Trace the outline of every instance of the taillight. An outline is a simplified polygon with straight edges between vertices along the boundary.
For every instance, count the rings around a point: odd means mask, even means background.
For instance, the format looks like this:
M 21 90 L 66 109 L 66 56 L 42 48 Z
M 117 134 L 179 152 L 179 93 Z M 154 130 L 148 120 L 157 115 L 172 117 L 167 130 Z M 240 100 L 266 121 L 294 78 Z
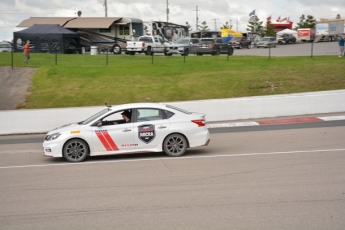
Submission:
M 142 47 L 145 47 L 145 43 L 143 41 L 142 43 Z
M 210 44 L 209 46 L 210 48 L 214 48 L 214 44 Z
M 128 46 L 128 42 L 126 42 L 126 48 Z
M 197 124 L 199 126 L 197 127 L 205 126 L 206 125 L 206 121 L 203 119 L 200 119 L 196 120 L 191 120 L 192 122 Z

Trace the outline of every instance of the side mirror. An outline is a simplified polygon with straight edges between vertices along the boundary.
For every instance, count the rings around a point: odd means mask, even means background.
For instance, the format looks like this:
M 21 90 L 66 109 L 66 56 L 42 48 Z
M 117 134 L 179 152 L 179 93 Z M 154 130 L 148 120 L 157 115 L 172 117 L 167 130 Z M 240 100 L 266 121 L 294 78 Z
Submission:
M 102 126 L 102 122 L 100 121 L 99 120 L 96 124 L 97 127 L 101 127 Z

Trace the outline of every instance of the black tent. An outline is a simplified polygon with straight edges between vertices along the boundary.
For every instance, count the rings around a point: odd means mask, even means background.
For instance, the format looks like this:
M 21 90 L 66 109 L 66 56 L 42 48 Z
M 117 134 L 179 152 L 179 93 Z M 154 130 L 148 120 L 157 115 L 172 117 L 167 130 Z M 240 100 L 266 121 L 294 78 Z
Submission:
M 80 39 L 79 34 L 64 28 L 57 24 L 35 24 L 28 28 L 21 31 L 14 32 L 14 36 L 13 43 L 15 52 L 23 52 L 23 48 L 26 42 L 30 40 L 30 52 L 56 53 L 81 53 Z

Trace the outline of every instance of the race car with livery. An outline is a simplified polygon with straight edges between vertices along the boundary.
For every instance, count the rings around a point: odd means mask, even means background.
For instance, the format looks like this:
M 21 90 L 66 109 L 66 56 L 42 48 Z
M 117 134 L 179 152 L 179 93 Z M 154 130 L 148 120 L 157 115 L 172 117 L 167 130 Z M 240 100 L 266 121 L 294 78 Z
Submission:
M 89 156 L 150 152 L 159 152 L 163 151 L 168 155 L 174 157 L 182 156 L 187 150 L 185 149 L 200 146 L 207 146 L 210 141 L 209 131 L 206 126 L 205 114 L 201 113 L 190 112 L 167 104 L 145 103 L 134 103 L 129 104 L 110 106 L 87 119 L 83 121 L 63 126 L 48 132 L 43 143 L 44 155 L 52 157 L 64 157 L 67 161 L 74 162 L 80 162 L 84 160 Z M 130 119 L 123 119 L 125 114 Z

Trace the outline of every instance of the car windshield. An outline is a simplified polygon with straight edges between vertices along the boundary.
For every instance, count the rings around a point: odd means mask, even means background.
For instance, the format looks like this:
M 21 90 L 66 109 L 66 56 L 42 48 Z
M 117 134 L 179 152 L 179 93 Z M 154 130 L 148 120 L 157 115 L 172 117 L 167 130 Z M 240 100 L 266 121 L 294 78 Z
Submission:
M 241 40 L 242 37 L 234 37 L 233 36 L 232 41 L 236 41 Z
M 99 117 L 105 114 L 109 111 L 108 107 L 107 109 L 105 109 L 95 114 L 89 118 L 83 121 L 78 123 L 78 124 L 83 125 L 87 124 Z
M 199 42 L 202 44 L 211 44 L 213 41 L 213 39 L 204 39 Z
M 189 42 L 189 40 L 187 39 L 178 39 L 180 40 L 176 40 L 175 44 L 188 44 Z
M 270 41 L 270 38 L 262 38 L 261 41 Z

